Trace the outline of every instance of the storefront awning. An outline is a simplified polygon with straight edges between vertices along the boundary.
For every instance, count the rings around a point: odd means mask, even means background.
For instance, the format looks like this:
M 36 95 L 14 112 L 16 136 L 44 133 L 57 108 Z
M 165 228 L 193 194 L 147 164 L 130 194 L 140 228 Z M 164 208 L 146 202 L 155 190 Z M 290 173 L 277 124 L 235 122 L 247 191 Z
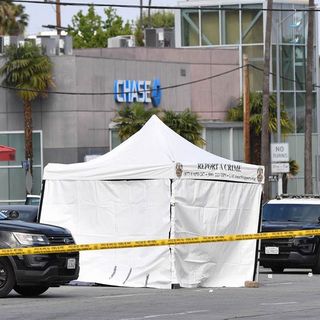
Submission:
M 15 159 L 16 149 L 14 148 L 2 145 L 0 145 L 0 161 L 15 161 Z

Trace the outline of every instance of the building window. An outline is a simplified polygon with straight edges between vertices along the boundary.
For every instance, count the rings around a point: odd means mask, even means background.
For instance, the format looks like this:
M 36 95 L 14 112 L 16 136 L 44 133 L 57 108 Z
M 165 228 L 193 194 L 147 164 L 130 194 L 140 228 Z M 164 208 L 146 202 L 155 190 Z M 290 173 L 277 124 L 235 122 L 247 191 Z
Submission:
M 297 100 L 296 103 L 296 132 L 299 133 L 303 133 L 304 131 L 305 125 L 304 121 L 305 115 L 305 92 L 300 92 L 296 93 Z
M 263 52 L 263 45 L 257 46 L 259 45 L 250 45 L 252 46 L 247 45 L 249 46 L 244 46 L 242 47 L 243 53 L 247 55 L 250 64 L 258 68 L 259 69 L 251 68 L 250 69 L 249 75 L 250 81 L 250 90 L 253 91 L 260 91 L 263 86 L 263 72 L 260 70 L 263 70 L 264 65 Z
M 295 104 L 294 97 L 295 97 L 293 93 L 291 92 L 281 93 L 281 101 L 284 105 L 285 106 L 285 110 L 288 114 L 289 118 L 292 122 L 294 124 L 294 128 L 296 127 L 295 118 L 296 120 Z
M 109 124 L 109 128 L 108 132 L 109 136 L 109 141 L 110 151 L 115 148 L 121 144 L 121 141 L 118 133 L 117 124 L 114 122 L 110 122 Z
M 299 90 L 305 90 L 305 84 L 306 78 L 305 80 L 306 69 L 306 65 L 305 63 L 306 59 L 305 46 L 295 46 L 295 71 L 296 85 L 296 89 Z
M 255 5 L 242 5 L 242 24 L 241 28 L 242 32 L 242 43 L 246 44 L 259 43 L 263 43 L 263 12 Z M 250 8 L 250 10 L 246 10 L 246 8 Z
M 220 44 L 219 35 L 219 11 L 209 10 L 201 10 L 201 45 L 205 46 L 208 45 L 218 45 Z
M 237 161 L 243 161 L 243 129 L 236 122 L 234 127 L 224 127 L 221 122 L 222 126 L 214 127 L 208 127 L 204 123 L 205 130 L 206 150 L 219 156 L 229 159 Z
M 185 46 L 199 46 L 199 11 L 197 10 L 182 10 L 181 14 L 182 16 L 182 35 L 183 33 L 182 41 L 182 45 Z
M 280 17 L 277 20 L 277 25 L 279 32 L 282 32 L 279 43 L 300 44 L 306 44 L 306 34 L 307 26 L 306 22 L 307 18 L 305 12 L 297 12 L 293 13 L 289 11 L 284 11 L 279 14 Z M 287 6 L 283 5 L 282 8 L 285 9 L 291 9 L 292 11 L 292 6 Z M 296 9 L 302 8 L 304 7 L 299 6 L 295 6 Z
M 221 8 L 226 9 L 221 11 L 222 29 L 222 44 L 239 44 L 240 42 L 240 38 L 239 17 L 239 7 L 237 6 L 224 6 Z
M 296 109 L 296 133 L 304 133 L 305 131 L 305 109 L 306 97 L 305 92 L 299 92 L 295 95 L 297 96 Z M 313 116 L 312 122 L 313 120 L 312 127 L 312 132 L 317 132 L 317 127 L 316 118 L 317 120 L 316 113 L 316 95 L 314 92 L 313 97 L 313 101 L 312 118 Z
M 16 148 L 16 161 L 0 162 L 0 203 L 10 204 L 11 203 L 24 203 L 26 195 L 26 180 L 25 171 L 22 167 L 21 162 L 25 160 L 24 149 L 24 132 L 21 131 L 17 132 L 0 132 L 0 144 Z M 42 178 L 43 161 L 42 158 L 42 131 L 33 131 L 32 140 L 33 138 L 33 178 L 32 193 L 36 194 L 40 194 Z
M 250 91 L 261 91 L 263 87 L 264 49 L 264 26 L 263 19 L 267 16 L 263 12 L 261 3 L 241 4 L 234 4 L 212 7 L 203 7 L 199 9 L 188 9 L 182 10 L 182 46 L 239 45 L 240 55 L 247 54 L 250 64 L 258 69 L 250 68 Z M 277 48 L 279 52 L 280 97 L 295 125 L 295 134 L 304 132 L 305 93 L 306 71 L 306 52 L 307 24 L 308 16 L 307 11 L 293 11 L 306 9 L 306 5 L 301 5 L 289 3 L 275 3 L 274 8 L 284 10 L 273 13 L 272 34 L 272 79 L 271 88 L 276 94 L 277 86 L 276 78 L 277 56 Z M 316 83 L 317 75 L 317 66 L 315 62 L 313 73 L 313 82 Z M 317 50 L 316 31 L 314 51 L 316 56 Z M 314 120 L 312 132 L 316 132 L 316 120 Z M 315 110 L 313 119 L 317 119 Z M 315 56 L 313 61 L 317 61 L 317 57 Z
M 280 82 L 280 87 L 284 90 L 293 90 L 294 88 L 294 82 L 292 81 L 294 78 L 294 67 L 293 60 L 294 62 L 293 55 L 293 47 L 291 46 L 284 45 L 280 47 L 280 62 L 281 66 L 280 69 L 282 74 L 282 78 Z

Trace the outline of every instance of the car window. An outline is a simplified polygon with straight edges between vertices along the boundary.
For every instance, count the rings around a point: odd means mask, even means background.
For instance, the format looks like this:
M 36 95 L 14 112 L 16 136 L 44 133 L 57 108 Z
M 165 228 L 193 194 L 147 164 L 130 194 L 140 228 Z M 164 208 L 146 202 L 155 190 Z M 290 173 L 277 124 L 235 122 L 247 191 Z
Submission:
M 7 216 L 1 212 L 0 213 L 0 220 L 4 220 L 7 219 Z
M 303 222 L 318 222 L 318 218 L 320 217 L 320 205 L 306 204 L 266 204 L 263 208 L 263 220 L 268 221 L 282 221 Z
M 38 206 L 40 202 L 40 198 L 38 197 L 27 197 L 25 203 L 27 205 L 36 205 Z

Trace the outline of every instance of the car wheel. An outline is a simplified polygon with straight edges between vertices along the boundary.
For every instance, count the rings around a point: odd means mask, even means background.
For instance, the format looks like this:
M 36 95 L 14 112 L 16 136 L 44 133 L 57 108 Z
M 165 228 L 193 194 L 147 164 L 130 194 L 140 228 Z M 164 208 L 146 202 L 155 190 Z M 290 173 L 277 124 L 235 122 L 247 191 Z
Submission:
M 14 286 L 15 282 L 15 276 L 11 264 L 9 260 L 5 258 L 0 258 L 0 298 L 2 297 L 6 297 L 12 290 Z
M 271 267 L 272 272 L 275 273 L 282 273 L 284 271 L 284 267 L 280 266 L 275 266 L 277 267 Z
M 43 293 L 48 290 L 49 287 L 47 286 L 21 286 L 17 285 L 13 287 L 15 288 L 14 289 L 18 294 L 29 297 L 41 295 Z

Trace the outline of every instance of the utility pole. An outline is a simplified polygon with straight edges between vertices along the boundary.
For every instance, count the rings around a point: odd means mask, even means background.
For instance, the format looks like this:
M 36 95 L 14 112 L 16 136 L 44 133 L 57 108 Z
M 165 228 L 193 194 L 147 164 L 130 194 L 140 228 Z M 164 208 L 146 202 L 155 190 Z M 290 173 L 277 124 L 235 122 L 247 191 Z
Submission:
M 143 7 L 142 9 L 143 5 L 143 0 L 140 0 L 140 20 L 142 25 L 142 20 L 143 16 L 142 11 L 143 13 Z
M 244 162 L 246 163 L 250 163 L 251 159 L 250 154 L 250 94 L 249 73 L 248 56 L 244 54 L 243 57 L 243 126 L 244 158 Z
M 267 15 L 265 36 L 264 59 L 264 65 L 263 88 L 263 105 L 262 112 L 261 147 L 261 163 L 265 168 L 265 177 L 264 188 L 263 201 L 269 200 L 269 186 L 270 164 L 270 150 L 269 127 L 268 129 L 269 121 L 269 93 L 270 95 L 269 86 L 270 58 L 271 32 L 273 0 L 267 0 Z
M 313 62 L 314 46 L 314 7 L 315 5 L 314 0 L 309 0 L 308 25 L 307 47 L 306 86 L 306 94 L 305 117 L 305 142 L 304 165 L 305 169 L 303 174 L 305 175 L 304 180 L 305 194 L 313 194 L 312 171 L 312 119 L 313 97 L 313 68 L 314 60 Z
M 60 35 L 61 33 L 61 15 L 60 4 L 60 0 L 56 0 L 56 26 L 57 34 Z
M 148 11 L 148 27 L 151 28 L 151 7 L 150 9 L 152 1 L 153 0 L 149 0 Z

